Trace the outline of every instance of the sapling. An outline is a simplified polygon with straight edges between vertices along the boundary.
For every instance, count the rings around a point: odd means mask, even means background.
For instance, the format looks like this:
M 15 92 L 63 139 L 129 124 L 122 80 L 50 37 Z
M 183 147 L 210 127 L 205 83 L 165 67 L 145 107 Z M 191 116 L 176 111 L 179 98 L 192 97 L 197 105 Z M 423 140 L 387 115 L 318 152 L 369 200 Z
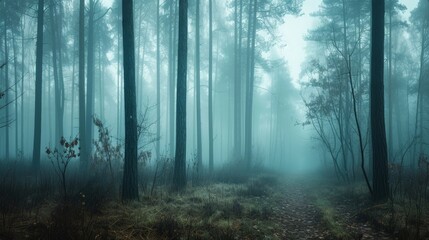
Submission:
M 66 177 L 67 169 L 71 160 L 79 156 L 80 154 L 76 152 L 76 148 L 78 145 L 78 138 L 74 138 L 69 142 L 63 137 L 61 137 L 59 149 L 56 148 L 52 149 L 48 147 L 46 149 L 46 153 L 51 162 L 52 166 L 60 181 L 63 192 L 64 201 L 67 197 L 67 190 Z

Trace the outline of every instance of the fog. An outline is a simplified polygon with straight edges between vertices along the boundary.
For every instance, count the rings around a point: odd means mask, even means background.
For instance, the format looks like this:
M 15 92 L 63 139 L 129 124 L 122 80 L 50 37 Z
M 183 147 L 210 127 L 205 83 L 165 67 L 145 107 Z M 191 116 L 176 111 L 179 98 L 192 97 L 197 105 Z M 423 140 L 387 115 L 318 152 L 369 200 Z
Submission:
M 73 211 L 75 200 L 100 191 L 100 209 L 116 209 L 109 204 L 138 200 L 140 211 L 149 210 L 147 198 L 162 206 L 167 195 L 175 201 L 192 193 L 204 203 L 206 194 L 211 202 L 211 188 L 234 195 L 237 186 L 239 197 L 223 198 L 215 206 L 232 204 L 233 218 L 246 226 L 242 213 L 234 215 L 237 209 L 263 206 L 253 200 L 255 186 L 263 188 L 266 198 L 296 202 L 283 211 L 273 209 L 275 200 L 266 202 L 272 212 L 263 222 L 268 226 L 278 213 L 283 225 L 274 230 L 257 225 L 265 235 L 278 239 L 308 239 L 319 238 L 353 239 L 357 236 L 408 238 L 424 238 L 428 232 L 427 210 L 429 131 L 428 99 L 429 53 L 429 2 L 425 0 L 358 1 L 354 0 L 120 0 L 0 0 L 0 171 L 4 179 L 1 185 L 6 195 L 14 192 L 16 199 L 2 200 L 0 205 L 7 210 L 18 198 L 35 204 L 28 208 L 46 208 L 45 202 L 53 201 L 62 209 Z M 378 233 L 372 228 L 368 232 L 357 220 L 350 218 L 339 220 L 324 218 L 323 213 L 343 211 L 335 208 L 337 196 L 356 196 L 364 199 L 360 210 L 380 202 L 392 204 L 389 210 L 407 212 L 392 229 Z M 172 219 L 147 219 L 156 233 L 144 230 L 147 239 L 185 239 L 186 221 L 175 215 Z M 21 239 L 13 218 L 7 211 L 1 232 L 13 239 Z M 218 231 L 242 239 L 250 236 L 263 239 L 253 231 L 228 227 Z M 24 233 L 33 239 L 55 239 L 56 233 L 75 230 L 46 227 L 49 231 L 38 236 Z M 290 225 L 294 220 L 283 218 L 294 207 L 301 213 L 293 217 L 302 221 L 315 221 L 316 225 Z M 395 209 L 405 204 L 405 199 L 418 202 L 422 209 Z M 338 235 L 333 229 L 342 228 L 346 234 L 348 225 L 355 225 L 356 235 Z M 71 240 L 104 235 L 95 226 L 90 235 L 72 235 Z M 210 205 L 209 221 L 213 228 L 220 229 L 213 217 L 219 209 Z M 305 209 L 313 204 L 322 217 L 316 221 Z M 104 239 L 141 239 L 135 235 L 129 238 L 119 237 L 110 229 Z M 188 239 L 213 239 L 217 232 L 208 235 L 187 235 Z M 419 224 L 410 228 L 407 220 L 415 213 Z M 331 187 L 337 195 L 331 196 L 322 190 Z M 189 211 L 172 207 L 164 213 Z M 312 235 L 305 235 L 305 227 L 315 228 Z M 377 217 L 364 215 L 367 221 L 378 221 Z M 418 189 L 411 194 L 407 183 Z M 99 219 L 108 219 L 110 212 Z M 353 192 L 343 192 L 342 186 Z M 16 209 L 25 208 L 16 203 Z
M 275 164 L 283 169 L 294 165 L 301 166 L 306 159 L 312 158 L 310 165 L 318 161 L 307 150 L 313 145 L 310 131 L 295 124 L 304 121 L 303 105 L 299 93 L 299 88 L 290 75 L 288 59 L 274 50 L 288 48 L 285 43 L 280 41 L 278 36 L 271 36 L 265 31 L 276 31 L 275 35 L 281 35 L 280 24 L 285 21 L 281 17 L 272 29 L 262 29 L 258 34 L 261 38 L 261 45 L 273 40 L 276 43 L 260 51 L 261 58 L 256 60 L 254 121 L 253 126 L 254 135 L 252 145 L 259 161 L 264 164 Z M 8 66 L 10 83 L 17 83 L 17 93 L 11 91 L 9 99 L 16 98 L 17 110 L 12 103 L 8 116 L 3 116 L 4 123 L 11 121 L 7 128 L 9 132 L 9 158 L 28 158 L 32 156 L 34 124 L 34 72 L 35 58 L 34 54 L 36 21 L 34 21 L 34 11 L 29 7 L 34 6 L 30 1 L 21 6 L 5 5 L 10 9 L 18 8 L 16 14 L 17 20 L 7 27 L 16 32 L 8 33 L 8 39 L 13 37 L 14 41 L 8 42 L 9 59 Z M 101 119 L 118 141 L 124 141 L 123 105 L 121 41 L 118 46 L 117 6 L 108 2 L 96 1 L 94 9 L 95 18 L 94 67 L 94 116 Z M 232 103 L 234 95 L 232 81 L 234 71 L 232 51 L 234 46 L 233 26 L 231 22 L 233 13 L 228 2 L 215 2 L 214 7 L 214 47 L 213 100 L 215 165 L 219 167 L 226 161 L 230 160 L 233 150 L 233 119 L 234 111 Z M 153 10 L 157 3 L 153 1 L 143 5 L 136 3 L 135 9 L 137 112 L 139 116 L 147 112 L 149 123 L 156 122 L 156 17 Z M 66 139 L 78 136 L 78 74 L 76 5 L 75 1 L 65 1 L 60 4 L 54 3 L 63 16 L 58 16 L 55 24 L 61 24 L 61 51 L 64 56 L 62 66 L 64 87 L 63 134 Z M 44 54 L 42 112 L 42 148 L 55 145 L 58 140 L 55 136 L 55 83 L 53 77 L 49 14 L 46 15 Z M 195 11 L 189 11 L 189 36 L 188 83 L 187 106 L 189 110 L 187 116 L 188 136 L 187 159 L 191 160 L 196 152 L 195 107 L 195 84 L 194 53 Z M 161 128 L 160 142 L 162 155 L 169 156 L 173 152 L 170 148 L 169 124 L 168 53 L 168 29 L 161 29 Z M 207 17 L 201 20 L 201 76 L 202 142 L 208 143 L 208 83 L 208 50 Z M 203 162 L 207 165 L 208 159 L 207 144 L 203 144 Z M 155 151 L 154 142 L 146 146 L 144 150 Z M 157 133 L 155 123 L 148 129 L 153 134 Z M 278 159 L 268 160 L 266 155 L 279 155 Z M 6 150 L 1 148 L 1 158 L 6 158 Z M 281 116 L 276 123 L 274 115 L 278 112 Z M 207 7 L 203 6 L 202 14 L 207 15 Z M 15 58 L 18 66 L 14 73 Z M 1 145 L 6 145 L 6 141 L 3 137 Z M 278 153 L 280 146 L 287 146 Z M 12 51 L 15 43 L 16 53 Z M 280 86 L 274 90 L 275 83 Z M 5 136 L 5 127 L 1 130 Z M 95 137 L 97 129 L 93 128 Z M 52 4 L 48 0 L 47 7 Z M 22 116 L 21 108 L 25 108 Z M 195 4 L 191 2 L 190 9 Z

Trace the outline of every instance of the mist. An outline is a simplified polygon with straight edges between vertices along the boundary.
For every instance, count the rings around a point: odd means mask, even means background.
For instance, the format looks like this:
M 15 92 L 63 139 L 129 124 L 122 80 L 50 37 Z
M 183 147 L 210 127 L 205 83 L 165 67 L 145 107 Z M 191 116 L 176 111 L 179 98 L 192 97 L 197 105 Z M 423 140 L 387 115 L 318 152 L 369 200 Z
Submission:
M 425 0 L 316 0 L 147 0 L 0 0 L 0 185 L 1 239 L 383 239 L 426 239 L 429 235 L 429 173 L 428 146 L 429 1 Z

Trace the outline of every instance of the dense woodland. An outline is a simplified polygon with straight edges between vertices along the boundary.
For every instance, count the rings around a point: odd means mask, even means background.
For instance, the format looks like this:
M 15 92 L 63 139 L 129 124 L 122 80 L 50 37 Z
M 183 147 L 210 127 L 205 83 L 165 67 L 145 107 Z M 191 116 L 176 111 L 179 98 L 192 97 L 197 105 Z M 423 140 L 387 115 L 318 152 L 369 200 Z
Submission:
M 0 239 L 429 239 L 429 0 L 423 0 L 224 0 L 0 0 Z M 295 27 L 288 24 L 290 18 L 315 20 L 302 37 L 302 61 L 298 76 L 290 73 L 296 59 L 282 50 L 290 48 L 283 35 L 291 35 Z M 318 10 L 308 12 L 309 5 Z

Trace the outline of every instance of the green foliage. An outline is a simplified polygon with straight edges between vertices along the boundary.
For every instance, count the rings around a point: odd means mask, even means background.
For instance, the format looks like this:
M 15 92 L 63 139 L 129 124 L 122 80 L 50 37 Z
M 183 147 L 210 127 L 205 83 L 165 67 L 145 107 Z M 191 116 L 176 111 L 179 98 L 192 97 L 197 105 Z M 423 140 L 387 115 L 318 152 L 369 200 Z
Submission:
M 352 239 L 352 238 L 345 227 L 344 226 L 339 220 L 339 213 L 336 212 L 331 205 L 331 203 L 325 199 L 321 198 L 320 198 L 316 200 L 316 207 L 319 209 L 320 213 L 320 219 L 322 223 L 330 233 L 332 233 L 335 238 L 338 239 Z

